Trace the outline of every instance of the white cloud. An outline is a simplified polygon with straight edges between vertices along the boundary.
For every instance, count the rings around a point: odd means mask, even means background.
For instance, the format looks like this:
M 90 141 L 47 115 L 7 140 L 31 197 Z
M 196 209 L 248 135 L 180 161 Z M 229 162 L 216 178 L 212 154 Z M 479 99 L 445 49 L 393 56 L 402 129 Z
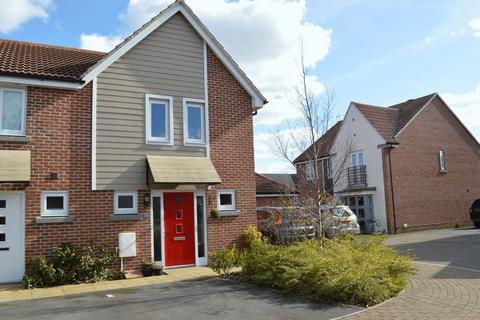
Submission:
M 48 9 L 52 6 L 53 0 L 1 0 L 0 3 L 0 33 L 7 33 L 16 30 L 24 23 L 32 19 L 38 18 L 44 20 L 48 19 Z
M 474 135 L 480 142 L 480 83 L 473 90 L 469 92 L 456 94 L 454 93 L 445 93 L 441 94 L 442 97 L 447 103 L 459 118 Z
M 100 35 L 95 33 L 93 34 L 81 34 L 80 39 L 80 48 L 87 49 L 99 51 L 108 52 L 118 44 L 123 41 L 123 37 L 119 36 L 108 36 Z
M 431 43 L 432 39 L 431 37 L 425 37 L 424 40 L 424 42 L 428 44 L 429 43 Z
M 480 38 L 480 18 L 475 18 L 477 19 L 474 19 L 469 22 L 469 26 L 473 32 L 474 36 L 478 38 Z

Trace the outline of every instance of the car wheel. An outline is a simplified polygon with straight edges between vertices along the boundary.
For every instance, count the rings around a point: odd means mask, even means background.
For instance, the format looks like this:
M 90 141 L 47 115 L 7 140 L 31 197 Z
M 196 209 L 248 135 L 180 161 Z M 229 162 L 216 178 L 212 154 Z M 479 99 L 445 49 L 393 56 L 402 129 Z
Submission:
M 476 228 L 480 228 L 480 221 L 475 221 L 473 222 L 475 227 Z

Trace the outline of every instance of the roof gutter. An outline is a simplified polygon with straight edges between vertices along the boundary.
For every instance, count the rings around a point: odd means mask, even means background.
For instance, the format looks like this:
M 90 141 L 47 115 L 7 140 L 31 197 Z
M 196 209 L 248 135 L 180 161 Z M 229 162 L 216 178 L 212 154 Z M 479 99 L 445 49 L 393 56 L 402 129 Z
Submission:
M 83 87 L 83 82 L 78 82 L 64 81 L 34 78 L 15 77 L 9 76 L 4 76 L 0 75 L 0 82 L 10 83 L 31 86 L 48 87 L 52 88 L 69 89 L 79 89 Z

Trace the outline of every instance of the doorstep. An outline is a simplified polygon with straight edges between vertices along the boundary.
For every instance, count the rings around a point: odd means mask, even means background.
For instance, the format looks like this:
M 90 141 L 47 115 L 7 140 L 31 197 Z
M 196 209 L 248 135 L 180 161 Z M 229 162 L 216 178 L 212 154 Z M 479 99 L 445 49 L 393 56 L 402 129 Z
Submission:
M 24 289 L 23 285 L 0 285 L 0 302 L 6 302 L 64 296 L 92 292 L 96 292 L 143 286 L 158 284 L 169 283 L 180 281 L 195 280 L 215 277 L 218 275 L 208 267 L 188 267 L 186 268 L 170 269 L 166 270 L 164 275 L 120 280 L 104 281 L 93 283 L 78 284 L 74 285 L 69 285 L 47 288 Z

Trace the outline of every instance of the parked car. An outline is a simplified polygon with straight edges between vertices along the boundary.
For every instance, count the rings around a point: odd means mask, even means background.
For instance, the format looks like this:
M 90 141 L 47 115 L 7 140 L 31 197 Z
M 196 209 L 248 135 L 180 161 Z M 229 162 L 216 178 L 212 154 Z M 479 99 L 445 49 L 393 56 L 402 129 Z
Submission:
M 338 236 L 344 234 L 360 234 L 360 227 L 357 218 L 355 214 L 348 206 L 344 205 L 340 205 L 333 207 L 327 207 L 326 210 L 329 210 L 329 213 L 325 215 L 325 222 L 324 220 L 325 231 L 328 237 Z
M 291 207 L 280 208 L 272 207 L 265 207 L 261 208 L 257 208 L 257 227 L 260 232 L 270 239 L 272 243 L 289 242 L 302 239 L 315 237 L 317 228 L 315 221 L 307 212 L 307 208 Z M 360 230 L 356 216 L 350 208 L 342 205 L 333 207 L 325 206 L 321 209 L 325 211 L 324 227 L 325 233 L 328 237 L 337 236 L 343 234 L 359 234 Z
M 470 209 L 470 216 L 475 228 L 480 228 L 480 199 L 478 199 L 474 201 Z
M 273 243 L 277 244 L 286 242 L 290 242 L 307 238 L 311 238 L 315 237 L 315 227 L 311 220 L 304 214 L 304 210 L 300 208 L 290 207 L 285 207 L 281 208 L 277 207 L 262 207 L 257 209 L 257 229 Z

